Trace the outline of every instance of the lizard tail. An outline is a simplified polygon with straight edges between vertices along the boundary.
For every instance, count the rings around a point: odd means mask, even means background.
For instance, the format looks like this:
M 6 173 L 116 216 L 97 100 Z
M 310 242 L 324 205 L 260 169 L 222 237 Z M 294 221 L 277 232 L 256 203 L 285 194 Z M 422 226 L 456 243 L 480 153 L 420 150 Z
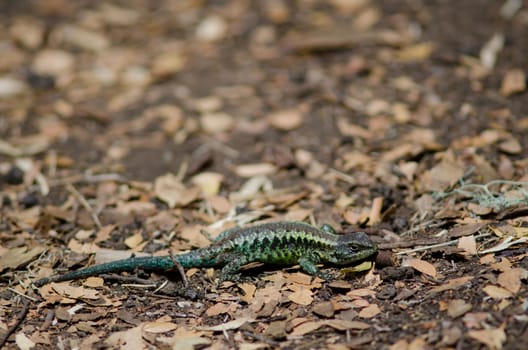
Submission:
M 102 274 L 109 273 L 130 272 L 139 269 L 154 271 L 158 271 L 169 270 L 173 268 L 174 264 L 171 256 L 159 256 L 155 257 L 137 257 L 120 260 L 115 261 L 89 267 L 79 270 L 66 273 L 62 275 L 57 275 L 40 279 L 32 283 L 36 288 L 52 282 L 59 282 L 78 279 L 85 278 Z

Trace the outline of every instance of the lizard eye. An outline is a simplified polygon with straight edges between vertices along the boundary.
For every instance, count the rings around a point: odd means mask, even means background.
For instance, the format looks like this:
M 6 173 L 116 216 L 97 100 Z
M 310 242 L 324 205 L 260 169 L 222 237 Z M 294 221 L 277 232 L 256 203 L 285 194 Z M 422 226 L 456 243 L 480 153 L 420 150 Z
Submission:
M 358 251 L 359 251 L 359 247 L 356 245 L 349 245 L 349 249 L 355 252 Z

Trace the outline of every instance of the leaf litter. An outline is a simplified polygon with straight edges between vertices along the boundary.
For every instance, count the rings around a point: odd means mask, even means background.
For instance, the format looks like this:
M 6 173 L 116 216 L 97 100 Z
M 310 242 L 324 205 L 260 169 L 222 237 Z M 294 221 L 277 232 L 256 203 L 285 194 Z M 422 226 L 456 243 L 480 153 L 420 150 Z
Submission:
M 143 349 L 150 346 L 183 349 L 229 347 L 245 349 L 290 347 L 343 349 L 364 346 L 393 349 L 478 347 L 497 349 L 514 347 L 525 326 L 527 269 L 527 131 L 525 50 L 515 43 L 526 36 L 521 29 L 526 10 L 514 0 L 495 5 L 480 16 L 472 16 L 473 5 L 427 2 L 413 7 L 364 1 L 304 2 L 302 12 L 291 2 L 280 0 L 258 5 L 235 1 L 232 5 L 185 2 L 161 5 L 155 12 L 146 6 L 44 2 L 32 6 L 4 4 L 1 40 L 5 44 L 0 64 L 0 109 L 5 117 L 0 124 L 0 255 L 1 284 L 0 333 L 12 348 L 52 347 L 59 342 L 66 347 Z M 177 273 L 129 273 L 47 285 L 34 291 L 29 282 L 44 276 L 131 256 L 170 254 L 205 246 L 225 228 L 279 220 L 299 220 L 315 224 L 330 223 L 340 232 L 364 230 L 378 243 L 381 251 L 374 264 L 333 269 L 339 279 L 328 282 L 300 273 L 297 267 L 252 266 L 242 271 L 252 282 L 218 284 L 215 269 L 188 269 L 193 298 L 182 296 L 183 285 Z M 505 25 L 482 32 L 474 29 L 499 21 Z

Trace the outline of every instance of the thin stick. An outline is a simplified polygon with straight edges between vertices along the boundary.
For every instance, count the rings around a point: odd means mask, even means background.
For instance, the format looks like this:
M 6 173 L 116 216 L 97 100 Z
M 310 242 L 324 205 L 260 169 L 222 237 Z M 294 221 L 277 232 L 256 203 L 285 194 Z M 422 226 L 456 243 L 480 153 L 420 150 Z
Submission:
M 0 337 L 0 349 L 4 346 L 11 334 L 13 334 L 25 318 L 28 312 L 30 304 L 30 301 L 27 299 L 23 299 L 23 308 L 19 314 L 17 315 L 15 324 L 8 329 L 4 335 Z
M 24 294 L 23 294 L 15 289 L 9 287 L 8 290 L 16 294 L 17 294 L 22 297 L 28 299 L 33 302 L 34 302 L 38 301 L 36 299 Z
M 101 223 L 97 215 L 91 206 L 83 195 L 75 189 L 75 187 L 71 184 L 66 184 L 66 188 L 70 193 L 76 197 L 76 198 L 81 204 L 90 214 L 91 217 L 94 223 L 98 229 L 101 229 L 102 227 Z
M 435 248 L 449 246 L 458 243 L 459 239 L 455 239 L 457 240 L 453 240 L 436 244 L 430 245 L 409 250 L 396 253 L 396 255 L 402 255 L 416 252 L 429 250 Z M 475 236 L 475 239 L 484 237 L 488 237 L 494 235 L 491 233 L 484 233 L 477 236 Z

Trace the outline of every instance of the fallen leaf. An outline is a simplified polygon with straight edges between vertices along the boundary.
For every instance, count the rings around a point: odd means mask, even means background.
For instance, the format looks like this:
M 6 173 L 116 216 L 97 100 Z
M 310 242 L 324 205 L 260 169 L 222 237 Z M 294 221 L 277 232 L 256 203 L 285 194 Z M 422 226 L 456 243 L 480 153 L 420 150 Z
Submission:
M 172 322 L 162 322 L 157 321 L 153 322 L 147 322 L 143 324 L 142 330 L 146 332 L 155 333 L 163 333 L 171 331 L 177 328 L 176 324 Z
M 170 173 L 159 177 L 155 179 L 154 190 L 157 197 L 164 202 L 171 208 L 178 206 L 185 206 L 199 198 L 200 190 L 198 187 L 194 187 L 188 188 L 180 182 L 180 180 L 174 175 Z
M 18 332 L 15 337 L 15 341 L 17 345 L 20 350 L 29 350 L 35 347 L 36 344 L 27 337 L 23 332 Z
M 9 268 L 14 269 L 21 267 L 31 261 L 43 252 L 45 251 L 45 247 L 36 247 L 29 249 L 26 247 L 20 247 L 7 250 L 0 258 L 0 273 L 4 270 Z
M 464 250 L 468 255 L 476 255 L 477 253 L 477 249 L 475 237 L 473 235 L 469 235 L 471 236 L 460 237 L 458 241 L 458 248 L 460 248 Z
M 450 300 L 447 306 L 447 311 L 449 316 L 455 318 L 459 317 L 471 310 L 472 306 L 471 304 L 465 302 L 464 300 L 460 299 L 453 299 L 455 300 Z
M 500 91 L 502 95 L 507 97 L 512 95 L 516 93 L 522 92 L 526 90 L 526 75 L 522 69 L 509 69 L 506 73 L 502 81 Z
M 210 317 L 219 315 L 224 314 L 232 314 L 239 306 L 238 304 L 234 303 L 216 303 L 216 304 L 210 307 L 206 310 L 206 315 Z
M 297 109 L 286 109 L 271 113 L 268 117 L 268 123 L 275 128 L 280 130 L 289 131 L 297 128 L 301 125 L 303 120 L 301 111 Z
M 244 294 L 241 298 L 241 300 L 249 304 L 252 302 L 256 290 L 256 286 L 254 284 L 246 283 L 242 283 L 238 285 L 239 288 L 243 290 Z
M 503 299 L 507 298 L 512 297 L 512 293 L 506 289 L 496 286 L 492 285 L 488 285 L 484 287 L 483 286 L 483 291 L 491 297 L 495 299 Z
M 105 340 L 105 343 L 114 348 L 126 350 L 144 350 L 147 345 L 143 339 L 142 325 L 131 328 L 127 330 L 113 333 Z
M 314 314 L 328 318 L 332 317 L 334 314 L 334 307 L 332 303 L 333 302 L 322 302 L 315 305 L 314 304 L 313 310 L 312 310 Z
M 509 291 L 514 294 L 519 292 L 522 284 L 521 279 L 526 279 L 528 276 L 528 271 L 524 269 L 520 268 L 514 268 L 505 271 L 499 274 L 497 281 L 499 285 L 500 285 Z
M 143 238 L 141 232 L 139 232 L 135 234 L 127 238 L 126 238 L 124 242 L 127 247 L 133 249 L 137 247 L 143 242 Z
M 232 115 L 220 112 L 213 112 L 215 113 L 210 113 L 202 115 L 200 119 L 200 123 L 203 130 L 207 133 L 211 134 L 215 134 L 228 131 L 235 125 L 235 121 Z
M 293 302 L 300 305 L 306 306 L 311 304 L 313 300 L 313 292 L 306 288 L 300 288 L 299 290 L 292 293 L 288 295 L 288 299 Z
M 433 43 L 429 42 L 423 42 L 425 43 L 420 43 L 412 45 L 405 47 L 398 52 L 397 53 L 397 58 L 401 61 L 407 62 L 414 61 L 421 61 L 426 59 L 430 56 L 434 49 Z
M 245 317 L 247 318 L 242 318 L 236 319 L 232 321 L 215 326 L 205 327 L 198 328 L 201 330 L 214 331 L 224 331 L 229 330 L 236 329 L 240 328 L 243 324 L 253 322 L 254 320 L 255 319 Z
M 224 178 L 223 174 L 211 172 L 203 172 L 191 178 L 191 182 L 199 187 L 206 196 L 214 196 L 218 194 L 220 189 L 221 184 Z
M 423 260 L 414 258 L 408 258 L 403 261 L 402 266 L 405 266 L 412 267 L 418 271 L 428 275 L 434 278 L 436 277 L 437 273 L 435 267 L 431 264 Z
M 499 350 L 503 348 L 503 344 L 506 340 L 506 334 L 502 328 L 489 328 L 491 329 L 477 330 L 468 331 L 468 335 L 475 340 L 487 346 L 492 350 Z
M 429 294 L 439 293 L 445 291 L 450 290 L 457 289 L 467 284 L 475 278 L 472 276 L 463 276 L 465 277 L 461 277 L 453 279 L 452 279 L 441 285 L 433 288 L 429 291 Z
M 235 166 L 233 170 L 239 176 L 248 178 L 256 176 L 268 175 L 276 173 L 277 169 L 273 164 L 267 163 L 257 163 L 253 164 L 247 164 Z
M 380 307 L 376 304 L 370 304 L 370 305 L 364 308 L 359 312 L 358 316 L 362 318 L 370 318 L 374 317 L 380 313 L 382 311 L 378 308 Z

